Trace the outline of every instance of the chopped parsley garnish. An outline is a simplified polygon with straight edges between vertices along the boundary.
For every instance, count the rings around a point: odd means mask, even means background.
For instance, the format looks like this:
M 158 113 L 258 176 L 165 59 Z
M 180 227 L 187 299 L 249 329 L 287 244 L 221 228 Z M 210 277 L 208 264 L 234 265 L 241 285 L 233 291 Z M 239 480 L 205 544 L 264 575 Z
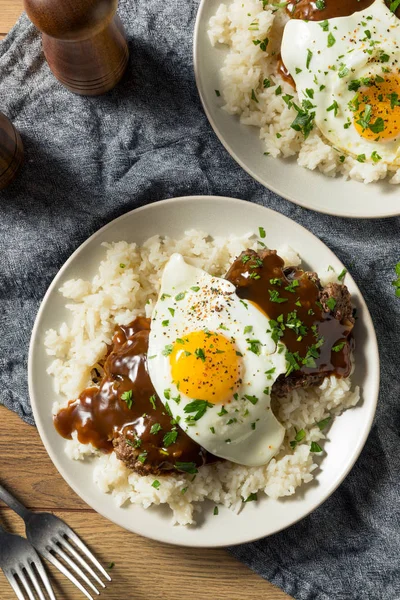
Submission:
M 138 459 L 143 465 L 147 458 L 147 451 L 142 452 L 144 453 L 139 454 Z
M 279 291 L 275 290 L 268 290 L 271 302 L 278 303 L 283 303 L 288 301 L 288 299 L 286 298 L 284 298 L 279 295 Z
M 378 117 L 374 123 L 369 125 L 369 129 L 374 133 L 379 133 L 385 130 L 385 123 L 383 119 L 380 117 Z
M 397 276 L 397 279 L 392 282 L 392 284 L 395 288 L 395 295 L 398 297 L 400 297 L 400 262 L 398 262 L 395 267 L 395 271 Z
M 299 287 L 299 281 L 296 279 L 295 279 L 289 283 L 289 285 L 284 288 L 287 292 L 288 291 L 292 293 L 295 293 L 295 288 Z
M 214 435 L 215 433 L 215 429 L 212 425 L 210 428 L 210 430 Z
M 164 435 L 163 440 L 163 444 L 166 448 L 175 443 L 178 435 L 178 431 L 174 430 L 172 430 Z
M 336 42 L 336 40 L 332 33 L 331 32 L 328 34 L 327 43 L 327 47 L 329 48 L 333 46 Z
M 180 471 L 185 472 L 190 474 L 194 474 L 198 473 L 198 470 L 195 463 L 193 462 L 181 462 L 177 461 L 175 464 L 175 468 Z M 188 488 L 184 488 L 181 492 L 181 493 L 185 493 L 187 489 Z
M 332 297 L 331 297 L 326 300 L 326 304 L 331 311 L 333 311 L 335 309 L 337 301 Z
M 222 416 L 228 413 L 228 411 L 224 408 L 226 407 L 222 406 L 221 411 L 217 413 L 218 416 Z
M 132 395 L 132 389 L 121 394 L 121 400 L 123 400 L 127 405 L 128 409 L 131 409 L 132 407 L 133 402 Z
M 276 368 L 274 367 L 272 368 L 267 371 L 265 371 L 266 376 L 267 374 L 267 379 L 272 379 L 272 375 L 276 370 Z
M 254 430 L 256 429 L 256 422 L 252 422 L 254 423 L 251 423 L 251 429 Z
M 324 21 L 318 23 L 320 26 L 325 32 L 329 30 L 329 24 L 328 20 L 324 20 Z
M 250 256 L 248 255 L 242 255 L 241 259 L 243 263 L 244 264 L 245 264 L 250 260 Z
M 316 423 L 318 427 L 321 431 L 325 429 L 330 422 L 331 421 L 331 417 L 330 416 Z
M 281 286 L 282 282 L 282 279 L 278 278 L 272 278 L 274 279 L 270 279 L 269 281 L 271 285 L 276 285 Z
M 253 90 L 252 88 L 251 99 L 257 103 L 259 102 L 255 94 L 254 89 Z
M 191 413 L 197 413 L 191 418 L 196 421 L 200 419 L 205 413 L 208 407 L 212 407 L 213 404 L 205 400 L 194 400 L 186 405 L 184 408 L 184 412 L 188 414 Z
M 313 52 L 309 49 L 307 49 L 306 67 L 308 69 L 310 65 L 311 60 L 313 55 Z
M 286 377 L 292 373 L 292 372 L 300 369 L 300 364 L 301 360 L 298 352 L 292 353 L 288 351 L 287 351 L 285 355 L 286 360 L 288 364 L 287 370 L 285 374 Z
M 195 292 L 198 292 L 200 289 L 200 287 L 198 286 L 192 286 L 190 289 Z
M 306 90 L 305 90 L 308 97 L 312 99 L 314 98 L 314 90 L 311 88 L 306 88 Z
M 332 351 L 338 353 L 336 352 L 340 352 L 343 349 L 346 344 L 346 342 L 344 341 L 332 347 Z
M 244 334 L 251 333 L 253 329 L 253 326 L 249 325 L 247 326 L 245 326 L 244 330 Z
M 122 263 L 121 262 L 119 266 L 121 267 L 119 268 L 123 268 L 122 269 L 126 267 L 126 265 Z
M 291 124 L 290 126 L 296 131 L 304 133 L 303 134 L 306 140 L 313 128 L 314 124 L 315 113 L 308 104 L 309 101 L 303 100 L 302 104 L 302 108 L 294 103 L 293 102 L 293 106 L 297 112 L 297 116 Z
M 178 301 L 183 300 L 185 298 L 186 292 L 182 292 L 178 293 L 175 297 L 175 300 Z
M 162 322 L 162 326 L 165 327 L 169 325 L 169 320 L 163 320 Z
M 263 227 L 259 227 L 259 236 L 262 240 L 263 239 L 266 237 L 266 233 L 264 228 Z
M 154 410 L 156 410 L 156 406 L 155 401 L 156 401 L 156 397 L 157 396 L 153 395 L 149 398 L 149 400 Z
M 334 100 L 332 104 L 326 109 L 329 113 L 329 111 L 334 111 L 334 116 L 336 117 L 338 113 L 339 107 L 339 106 L 336 100 Z
M 256 396 L 250 395 L 244 395 L 244 397 L 248 400 L 254 405 L 258 403 L 258 398 Z
M 272 83 L 270 79 L 267 78 L 263 80 L 263 86 L 264 88 L 268 88 L 271 87 Z
M 204 351 L 202 348 L 197 348 L 195 351 L 195 355 L 197 359 L 199 359 L 203 362 L 205 362 L 206 358 Z
M 380 161 L 382 157 L 376 152 L 378 151 L 373 151 L 371 154 L 371 159 L 372 159 L 374 163 L 376 163 Z
M 162 428 L 160 424 L 158 423 L 154 423 L 156 424 L 153 424 L 150 430 L 150 433 L 153 434 L 157 434 Z
M 289 94 L 286 94 L 282 96 L 283 101 L 287 104 L 288 108 L 290 108 L 292 107 L 292 103 L 291 100 L 292 100 L 294 96 Z M 280 136 L 281 138 L 281 133 Z
M 306 433 L 304 429 L 302 429 L 297 432 L 295 437 L 293 441 L 290 442 L 290 446 L 294 449 L 296 447 L 297 443 L 301 442 L 305 437 L 306 435 Z
M 173 317 L 175 313 L 175 310 L 172 308 L 168 308 L 168 310 Z
M 344 280 L 346 273 L 347 275 L 347 271 L 344 267 L 343 269 L 338 276 L 338 280 L 342 282 Z
M 219 513 L 218 506 L 215 506 L 213 511 L 213 515 L 217 516 Z
M 276 94 L 277 96 L 282 94 L 282 87 L 280 85 L 276 88 L 275 92 L 275 96 Z
M 390 11 L 394 13 L 400 5 L 400 0 L 393 0 L 390 4 L 389 9 L 390 7 Z
M 164 301 L 166 298 L 170 298 L 171 296 L 169 294 L 163 293 L 161 296 L 161 301 Z
M 314 453 L 319 453 L 323 451 L 322 449 L 317 442 L 313 441 L 311 442 L 310 451 Z
M 260 341 L 255 339 L 251 339 L 247 338 L 246 341 L 249 345 L 248 350 L 249 350 L 255 354 L 258 355 L 260 355 L 261 351 L 260 345 L 261 347 L 261 343 Z
M 139 438 L 135 438 L 134 442 L 128 439 L 126 439 L 126 444 L 134 448 L 140 448 L 141 444 L 142 444 L 142 440 Z
M 161 485 L 159 481 L 158 480 L 154 480 L 152 484 L 152 487 L 156 488 L 154 489 L 159 489 L 160 485 Z
M 220 97 L 221 95 L 219 90 L 215 90 L 215 93 L 217 97 Z
M 169 356 L 171 354 L 173 349 L 173 345 L 171 344 L 169 344 L 165 346 L 162 352 L 162 355 L 165 356 Z
M 365 154 L 361 154 L 357 156 L 356 159 L 358 162 L 363 163 L 365 162 L 366 158 Z
M 107 568 L 108 568 L 108 570 L 114 569 L 112 568 L 115 566 L 115 562 L 111 562 L 111 564 L 110 562 Z
M 242 502 L 245 503 L 253 501 L 257 501 L 257 493 L 252 493 L 245 499 L 242 498 Z

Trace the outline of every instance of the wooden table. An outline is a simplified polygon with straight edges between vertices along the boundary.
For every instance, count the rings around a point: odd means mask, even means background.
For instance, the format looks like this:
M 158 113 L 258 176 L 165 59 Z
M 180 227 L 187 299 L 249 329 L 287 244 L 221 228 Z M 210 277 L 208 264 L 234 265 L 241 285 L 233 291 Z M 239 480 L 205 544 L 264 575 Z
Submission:
M 13 413 L 0 406 L 1 433 L 0 438 L 0 475 L 2 482 L 30 508 L 36 510 L 50 510 L 71 525 L 93 550 L 104 565 L 116 564 L 110 572 L 114 581 L 100 597 L 115 600 L 291 600 L 288 596 L 238 562 L 223 550 L 181 548 L 153 542 L 125 531 L 107 521 L 92 510 L 70 489 L 56 470 L 43 447 L 36 429 L 24 423 Z M 0 0 L 0 38 L 4 36 L 14 24 L 22 11 L 22 0 Z M 77 600 L 83 598 L 79 591 L 53 568 L 47 565 L 57 597 L 64 600 Z M 24 534 L 22 521 L 7 508 L 0 506 L 0 522 L 13 533 Z M 14 600 L 15 596 L 1 572 L 0 577 L 0 600 Z

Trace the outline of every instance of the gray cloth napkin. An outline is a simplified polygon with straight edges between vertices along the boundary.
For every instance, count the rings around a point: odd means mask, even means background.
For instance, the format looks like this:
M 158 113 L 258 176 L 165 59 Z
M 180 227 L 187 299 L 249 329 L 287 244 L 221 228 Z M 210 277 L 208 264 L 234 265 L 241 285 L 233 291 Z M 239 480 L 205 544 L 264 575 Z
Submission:
M 400 219 L 365 221 L 336 218 L 311 212 L 285 201 L 253 181 L 227 154 L 209 126 L 197 94 L 192 65 L 192 33 L 198 2 L 159 2 L 155 0 L 121 1 L 119 11 L 127 30 L 131 56 L 128 71 L 119 87 L 104 97 L 84 98 L 69 93 L 52 76 L 41 52 L 40 36 L 24 16 L 0 46 L 0 109 L 10 117 L 21 132 L 26 151 L 26 164 L 12 187 L 0 193 L 1 303 L 0 360 L 0 400 L 29 423 L 33 422 L 27 387 L 27 357 L 29 338 L 38 306 L 51 280 L 68 257 L 94 231 L 116 217 L 136 207 L 168 197 L 193 194 L 210 194 L 235 196 L 273 208 L 307 227 L 330 247 L 350 269 L 367 301 L 378 333 L 382 365 L 382 385 L 376 419 L 362 455 L 343 484 L 324 505 L 292 528 L 264 540 L 230 549 L 234 556 L 299 600 L 400 600 L 400 485 L 400 395 L 399 372 L 400 331 L 400 298 L 396 298 L 392 284 L 395 263 L 400 260 Z M 238 590 L 238 598 L 246 598 L 246 589 Z M 376 202 L 385 202 L 376 187 Z

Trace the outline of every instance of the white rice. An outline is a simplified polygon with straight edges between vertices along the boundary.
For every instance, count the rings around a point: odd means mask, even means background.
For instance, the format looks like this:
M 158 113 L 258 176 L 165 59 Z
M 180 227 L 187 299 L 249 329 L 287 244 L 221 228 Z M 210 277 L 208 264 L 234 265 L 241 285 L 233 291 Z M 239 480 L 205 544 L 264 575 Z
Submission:
M 260 249 L 259 243 L 254 235 L 211 239 L 205 232 L 191 230 L 182 239 L 176 240 L 155 236 L 146 241 L 141 248 L 123 241 L 104 245 L 106 255 L 92 281 L 75 280 L 67 281 L 59 291 L 72 302 L 66 305 L 71 312 L 70 322 L 61 324 L 58 331 L 52 330 L 47 331 L 45 342 L 48 354 L 55 357 L 47 372 L 54 377 L 55 392 L 64 400 L 54 402 L 53 412 L 67 404 L 69 399 L 77 397 L 86 386 L 92 384 L 90 374 L 94 365 L 104 358 L 116 324 L 127 324 L 140 314 L 150 316 L 158 292 L 161 274 L 166 261 L 173 252 L 179 252 L 190 262 L 215 275 L 223 275 L 234 258 L 245 248 Z M 174 523 L 185 525 L 195 523 L 194 511 L 199 509 L 199 502 L 207 499 L 238 511 L 242 505 L 242 498 L 261 491 L 273 498 L 292 495 L 299 486 L 312 480 L 316 464 L 309 443 L 323 440 L 325 436 L 315 424 L 329 416 L 339 415 L 343 410 L 356 404 L 359 399 L 359 388 L 352 390 L 350 379 L 338 379 L 330 376 L 319 388 L 295 390 L 287 398 L 279 400 L 276 410 L 277 416 L 288 432 L 279 454 L 266 466 L 250 468 L 228 462 L 201 467 L 196 477 L 184 474 L 177 474 L 158 477 L 161 484 L 158 490 L 153 487 L 154 476 L 141 476 L 127 469 L 114 453 L 103 455 L 90 445 L 83 445 L 75 438 L 66 442 L 66 451 L 71 460 L 95 460 L 94 480 L 102 491 L 113 495 L 119 505 L 130 502 L 147 508 L 152 505 L 168 504 L 172 510 Z M 298 256 L 289 246 L 277 249 L 287 265 L 301 264 Z M 337 281 L 337 274 L 330 268 L 320 275 L 322 282 Z M 302 428 L 306 435 L 293 451 L 288 444 Z
M 276 9 L 273 5 L 267 4 L 264 9 L 262 0 L 233 0 L 229 5 L 221 4 L 216 13 L 210 20 L 208 35 L 213 46 L 223 45 L 229 49 L 220 73 L 220 92 L 224 110 L 233 115 L 239 115 L 241 123 L 260 128 L 260 139 L 264 142 L 265 152 L 272 156 L 286 158 L 297 155 L 298 165 L 312 170 L 317 169 L 331 177 L 341 174 L 345 177 L 366 183 L 370 183 L 390 176 L 389 183 L 400 184 L 400 169 L 381 163 L 360 163 L 354 158 L 333 147 L 315 127 L 307 139 L 290 127 L 297 114 L 293 107 L 289 108 L 283 100 L 284 94 L 290 94 L 296 104 L 302 104 L 292 86 L 282 79 L 277 72 L 277 57 L 280 51 L 283 29 L 288 19 L 284 8 Z M 260 48 L 260 44 L 256 45 L 252 41 L 270 39 L 266 51 Z M 273 83 L 270 87 L 264 88 L 264 79 L 268 79 Z M 279 96 L 275 94 L 280 85 L 282 92 Z M 344 157 L 343 163 L 340 157 Z

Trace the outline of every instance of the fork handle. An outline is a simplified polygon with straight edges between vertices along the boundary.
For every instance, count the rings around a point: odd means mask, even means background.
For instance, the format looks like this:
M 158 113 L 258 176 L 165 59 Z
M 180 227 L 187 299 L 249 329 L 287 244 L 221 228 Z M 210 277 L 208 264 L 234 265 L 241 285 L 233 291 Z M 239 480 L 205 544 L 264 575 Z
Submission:
M 24 506 L 13 496 L 0 484 L 0 498 L 14 511 L 24 520 L 30 515 L 30 511 Z

